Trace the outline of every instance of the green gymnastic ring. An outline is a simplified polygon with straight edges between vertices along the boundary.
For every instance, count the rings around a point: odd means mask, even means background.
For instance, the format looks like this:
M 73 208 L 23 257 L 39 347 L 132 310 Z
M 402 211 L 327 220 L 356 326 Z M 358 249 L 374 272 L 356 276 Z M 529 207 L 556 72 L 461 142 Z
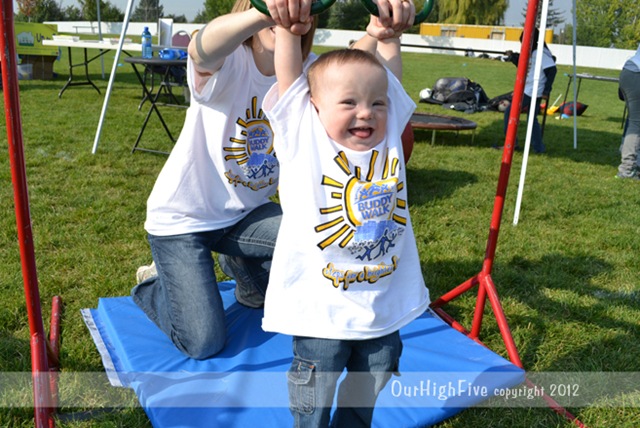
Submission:
M 424 21 L 428 16 L 431 12 L 434 6 L 434 0 L 426 0 L 423 8 L 421 12 L 415 16 L 414 25 L 416 25 Z M 377 6 L 372 0 L 361 0 L 364 6 L 372 15 L 378 16 L 379 14 Z
M 312 16 L 323 12 L 333 5 L 336 0 L 319 0 L 312 3 L 310 12 Z M 268 9 L 264 1 L 262 0 L 250 0 L 252 5 L 259 11 L 266 15 L 270 16 Z

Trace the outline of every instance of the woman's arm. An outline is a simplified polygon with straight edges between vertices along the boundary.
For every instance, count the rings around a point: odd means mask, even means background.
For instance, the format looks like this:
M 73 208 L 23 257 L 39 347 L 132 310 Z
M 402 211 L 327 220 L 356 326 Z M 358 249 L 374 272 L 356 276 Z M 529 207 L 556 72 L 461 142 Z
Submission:
M 399 80 L 401 80 L 402 74 L 402 64 L 400 54 L 400 38 L 404 31 L 412 26 L 415 19 L 415 6 L 410 0 L 378 0 L 379 18 L 372 15 L 369 23 L 367 27 L 367 34 L 357 42 L 355 43 L 354 48 L 365 50 L 375 54 L 382 63 L 390 69 Z
M 259 31 L 273 25 L 273 20 L 252 7 L 246 11 L 224 15 L 216 18 L 209 22 L 204 28 L 197 32 L 188 47 L 188 52 L 194 63 L 196 73 L 203 77 L 210 76 L 221 68 L 226 57 L 245 41 Z

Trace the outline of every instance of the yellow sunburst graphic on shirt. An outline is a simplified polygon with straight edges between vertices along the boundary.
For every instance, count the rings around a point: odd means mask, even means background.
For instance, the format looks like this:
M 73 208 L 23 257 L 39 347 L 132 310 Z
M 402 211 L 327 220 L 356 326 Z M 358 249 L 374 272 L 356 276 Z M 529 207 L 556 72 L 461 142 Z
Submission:
M 329 234 L 317 244 L 323 250 L 332 245 L 337 245 L 342 248 L 348 247 L 357 258 L 371 260 L 386 254 L 391 247 L 395 246 L 394 241 L 402 232 L 407 222 L 407 218 L 397 212 L 406 209 L 406 200 L 396 197 L 403 188 L 405 183 L 397 181 L 399 164 L 397 158 L 390 159 L 387 151 L 383 164 L 381 174 L 376 174 L 375 167 L 379 152 L 373 151 L 365 174 L 357 167 L 352 171 L 345 153 L 341 152 L 333 159 L 346 177 L 343 181 L 324 175 L 321 185 L 334 188 L 329 195 L 337 201 L 336 205 L 319 209 L 321 214 L 334 217 L 314 228 L 317 233 Z M 374 176 L 380 176 L 380 179 L 374 180 Z
M 229 138 L 230 145 L 224 147 L 226 161 L 232 161 L 237 163 L 245 172 L 248 179 L 263 179 L 271 175 L 276 173 L 278 162 L 274 155 L 273 142 L 273 133 L 270 124 L 265 115 L 262 109 L 258 108 L 257 101 L 257 97 L 252 97 L 251 107 L 246 109 L 245 118 L 239 117 L 235 124 L 241 127 L 241 134 L 243 138 L 239 138 L 233 137 Z

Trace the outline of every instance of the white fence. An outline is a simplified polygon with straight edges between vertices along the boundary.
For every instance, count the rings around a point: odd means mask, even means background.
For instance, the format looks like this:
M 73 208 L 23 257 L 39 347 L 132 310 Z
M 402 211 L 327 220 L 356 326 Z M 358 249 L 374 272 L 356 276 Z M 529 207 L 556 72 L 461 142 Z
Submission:
M 520 42 L 450 37 L 439 37 L 404 34 L 402 40 L 403 45 L 412 45 L 403 47 L 403 51 L 411 52 L 438 53 L 460 55 L 465 55 L 465 51 L 472 51 L 477 54 L 486 52 L 492 57 L 509 49 L 517 53 L 520 49 Z M 620 70 L 623 66 L 625 61 L 636 52 L 632 50 L 576 46 L 576 66 Z M 103 22 L 98 27 L 98 22 L 79 21 L 77 22 L 45 22 L 57 26 L 59 32 L 63 33 L 86 34 L 98 34 L 100 29 L 103 35 L 121 34 L 123 24 L 119 22 Z M 322 46 L 347 47 L 351 40 L 358 39 L 365 33 L 355 31 L 317 29 L 315 39 L 315 44 Z M 550 44 L 549 48 L 557 58 L 557 63 L 561 65 L 573 65 L 573 47 L 569 45 Z M 130 22 L 126 34 L 139 36 L 145 26 L 149 27 L 152 34 L 157 35 L 158 23 L 146 23 Z M 184 30 L 190 34 L 196 30 L 202 28 L 203 24 L 184 24 L 173 22 L 173 32 Z

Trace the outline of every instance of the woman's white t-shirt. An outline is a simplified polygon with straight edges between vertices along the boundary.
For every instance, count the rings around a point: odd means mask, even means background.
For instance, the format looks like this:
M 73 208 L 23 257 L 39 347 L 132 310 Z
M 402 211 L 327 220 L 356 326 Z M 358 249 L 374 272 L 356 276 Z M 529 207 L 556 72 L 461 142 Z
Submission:
M 278 101 L 277 85 L 266 95 L 264 106 L 276 135 L 275 147 L 280 163 L 279 197 L 284 212 L 273 258 L 262 326 L 264 330 L 292 335 L 334 339 L 369 339 L 383 336 L 396 331 L 423 313 L 429 304 L 429 293 L 424 284 L 408 207 L 401 135 L 415 107 L 398 80 L 389 72 L 389 108 L 386 138 L 374 148 L 363 152 L 347 149 L 329 138 L 309 100 L 308 83 L 303 74 Z
M 167 161 L 159 175 L 147 203 L 147 217 L 144 228 L 153 235 L 165 236 L 220 229 L 235 224 L 255 208 L 267 202 L 269 197 L 276 192 L 279 173 L 278 162 L 274 155 L 272 129 L 261 108 L 264 95 L 275 81 L 275 76 L 265 76 L 256 68 L 250 48 L 241 46 L 226 58 L 223 67 L 210 78 L 200 91 L 195 90 L 194 79 L 195 71 L 190 57 L 187 63 L 188 81 L 192 96 L 182 131 Z

